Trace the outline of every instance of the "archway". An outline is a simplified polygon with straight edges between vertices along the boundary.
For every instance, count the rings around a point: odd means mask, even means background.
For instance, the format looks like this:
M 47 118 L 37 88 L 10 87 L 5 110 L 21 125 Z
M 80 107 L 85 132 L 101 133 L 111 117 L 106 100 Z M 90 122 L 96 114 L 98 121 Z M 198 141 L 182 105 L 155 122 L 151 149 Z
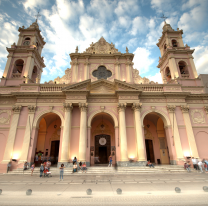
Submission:
M 104 112 L 100 112 L 100 113 L 94 115 L 91 122 L 91 127 L 90 148 L 90 165 L 103 165 L 108 164 L 108 158 L 111 154 L 113 157 L 113 163 L 117 162 L 116 161 L 116 155 L 115 138 L 115 134 L 114 121 L 111 115 L 108 114 Z
M 159 114 L 155 112 L 150 112 L 145 116 L 143 121 L 144 129 L 144 133 L 146 150 L 146 154 L 147 160 L 149 160 L 154 163 L 161 164 L 170 164 L 170 160 L 169 149 L 170 145 L 168 143 L 164 126 L 165 125 L 163 120 Z
M 45 161 L 49 159 L 54 166 L 58 163 L 60 146 L 61 124 L 61 119 L 57 114 L 51 113 L 46 113 L 39 119 L 37 123 L 39 127 L 37 134 L 36 141 L 34 141 L 34 143 L 33 147 L 35 147 L 33 150 L 34 152 L 32 156 L 34 157 L 34 161 L 36 165 L 40 165 L 40 163 Z

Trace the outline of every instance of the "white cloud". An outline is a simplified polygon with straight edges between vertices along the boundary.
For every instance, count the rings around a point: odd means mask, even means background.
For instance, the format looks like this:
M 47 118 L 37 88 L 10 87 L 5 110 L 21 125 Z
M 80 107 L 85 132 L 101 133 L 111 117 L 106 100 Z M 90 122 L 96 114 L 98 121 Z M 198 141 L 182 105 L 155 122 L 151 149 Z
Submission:
M 182 5 L 182 10 L 190 9 L 191 8 L 201 3 L 198 2 L 200 1 L 193 0 L 189 0 Z M 204 0 L 199 0 L 202 1 Z
M 131 29 L 130 34 L 135 35 L 138 33 L 146 33 L 148 28 L 148 23 L 149 23 L 147 18 L 145 17 L 138 16 L 134 18 L 132 22 L 132 31 Z M 152 21 L 150 24 L 151 28 L 152 26 Z
M 43 6 L 47 5 L 48 1 L 49 0 L 26 0 L 23 4 L 23 5 L 26 10 L 31 9 L 32 9 L 39 6 Z
M 127 0 L 129 1 L 121 0 L 123 1 L 119 1 L 117 7 L 115 8 L 115 12 L 117 15 L 118 16 L 129 15 L 133 15 L 138 14 L 139 10 L 140 10 L 138 5 L 138 1 L 132 0 Z
M 208 46 L 199 46 L 195 47 L 195 52 L 193 54 L 196 68 L 198 73 L 201 74 L 207 74 L 208 72 Z
M 152 76 L 150 75 L 151 76 L 146 76 L 150 81 L 159 82 L 157 83 L 162 84 L 163 83 L 161 75 L 161 73 L 159 72 L 157 73 L 156 74 Z
M 166 15 L 170 15 L 170 13 L 169 13 L 173 8 L 172 9 L 172 4 L 170 4 L 174 1 L 170 0 L 151 0 L 151 5 L 152 9 L 156 10 L 156 12 L 160 14 L 163 13 Z
M 145 48 L 139 47 L 138 47 L 134 53 L 135 54 L 134 59 L 134 68 L 138 69 L 140 74 L 142 74 L 148 72 L 151 65 L 154 63 L 155 59 L 151 58 L 150 55 L 151 54 L 150 51 Z

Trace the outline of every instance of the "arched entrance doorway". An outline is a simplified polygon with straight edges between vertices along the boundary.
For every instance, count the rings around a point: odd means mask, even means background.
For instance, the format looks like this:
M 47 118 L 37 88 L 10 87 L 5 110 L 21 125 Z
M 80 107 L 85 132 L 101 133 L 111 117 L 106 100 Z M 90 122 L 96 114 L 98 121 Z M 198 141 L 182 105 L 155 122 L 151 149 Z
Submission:
M 151 112 L 145 116 L 143 123 L 144 127 L 144 133 L 146 149 L 146 155 L 148 161 L 149 159 L 152 163 L 163 164 L 170 164 L 170 157 L 169 152 L 167 139 L 163 121 L 161 117 L 156 113 L 155 112 Z
M 61 121 L 60 117 L 56 114 L 52 113 L 47 113 L 41 118 L 39 123 L 39 127 L 36 140 L 33 146 L 35 147 L 33 157 L 34 155 L 34 161 L 38 166 L 43 161 L 45 161 L 49 159 L 54 167 L 58 162 L 59 156 L 60 140 L 61 130 L 60 125 L 61 127 Z
M 91 129 L 90 150 L 90 165 L 103 165 L 108 164 L 108 158 L 111 154 L 113 157 L 113 163 L 117 162 L 116 161 L 115 134 L 114 123 L 113 119 L 109 114 L 102 112 L 97 114 L 93 117 L 93 118 L 91 122 Z

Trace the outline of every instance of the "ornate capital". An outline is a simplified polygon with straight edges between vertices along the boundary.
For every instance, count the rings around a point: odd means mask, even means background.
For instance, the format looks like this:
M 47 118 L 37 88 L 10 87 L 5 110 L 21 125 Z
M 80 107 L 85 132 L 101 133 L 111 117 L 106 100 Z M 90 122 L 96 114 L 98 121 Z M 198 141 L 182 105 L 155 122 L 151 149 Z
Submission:
M 117 107 L 119 112 L 124 111 L 125 111 L 126 105 L 126 103 L 118 103 L 118 106 Z
M 141 111 L 142 103 L 133 103 L 132 108 L 134 111 Z
M 181 105 L 181 109 L 183 113 L 185 113 L 189 112 L 189 106 L 185 105 Z
M 175 112 L 175 110 L 176 106 L 174 105 L 167 105 L 167 109 L 169 113 L 171 113 Z
M 88 104 L 86 103 L 79 103 L 79 107 L 81 111 L 82 112 L 86 112 L 88 108 Z
M 16 113 L 20 113 L 22 106 L 20 105 L 14 105 L 12 108 L 13 112 Z
M 204 106 L 204 111 L 205 109 L 206 114 L 208 114 L 208 106 Z
M 70 111 L 74 108 L 73 107 L 72 103 L 63 103 L 63 106 L 66 113 L 66 111 Z
M 32 105 L 28 105 L 29 114 L 30 113 L 35 113 L 36 107 L 37 106 Z

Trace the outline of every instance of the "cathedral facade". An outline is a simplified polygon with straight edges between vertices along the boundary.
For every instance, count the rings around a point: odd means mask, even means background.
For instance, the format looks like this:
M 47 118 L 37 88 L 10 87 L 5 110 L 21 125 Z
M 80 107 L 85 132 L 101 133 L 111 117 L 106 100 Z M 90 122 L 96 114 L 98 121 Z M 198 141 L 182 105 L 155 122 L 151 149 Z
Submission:
M 117 163 L 118 166 L 145 166 L 147 160 L 159 164 L 182 164 L 187 157 L 208 158 L 207 146 L 208 142 L 208 98 L 201 80 L 198 76 L 192 56 L 193 52 L 188 45 L 184 45 L 182 37 L 183 31 L 178 29 L 174 31 L 169 24 L 165 23 L 163 28 L 162 35 L 157 44 L 161 53 L 158 66 L 163 80 L 163 84 L 159 84 L 139 75 L 139 71 L 133 68 L 134 55 L 126 49 L 126 53 L 119 52 L 112 43 L 108 43 L 102 36 L 98 42 L 90 44 L 84 53 L 79 53 L 78 48 L 71 55 L 71 68 L 66 68 L 64 77 L 59 77 L 43 84 L 40 83 L 41 75 L 45 66 L 41 52 L 46 42 L 42 38 L 38 24 L 35 22 L 28 28 L 23 27 L 19 28 L 19 40 L 8 48 L 8 58 L 0 84 L 0 172 L 5 172 L 8 162 L 13 160 L 13 168 L 22 168 L 24 162 L 39 163 L 41 159 L 50 158 L 54 165 L 63 163 L 68 167 L 72 167 L 72 159 L 76 156 L 79 161 L 86 162 L 88 166 L 108 163 L 108 158 L 111 154 L 113 158 L 113 164 Z

